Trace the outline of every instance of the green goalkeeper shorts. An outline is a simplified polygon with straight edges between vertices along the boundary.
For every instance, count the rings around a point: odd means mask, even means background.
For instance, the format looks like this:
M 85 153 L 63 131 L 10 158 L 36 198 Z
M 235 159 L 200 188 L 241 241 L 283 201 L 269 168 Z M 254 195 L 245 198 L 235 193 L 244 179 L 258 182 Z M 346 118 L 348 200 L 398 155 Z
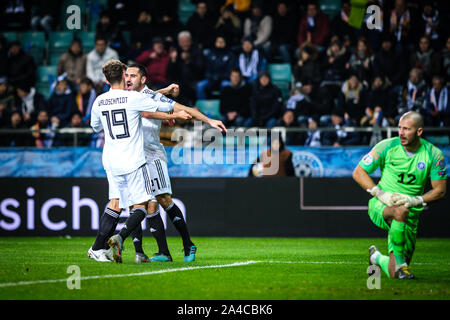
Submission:
M 405 237 L 404 254 L 408 259 L 410 261 L 414 252 L 416 240 L 418 220 L 418 216 L 417 218 L 408 218 L 406 222 L 405 229 Z M 387 206 L 384 204 L 375 197 L 373 197 L 369 202 L 369 208 L 368 213 L 370 218 L 375 225 L 380 228 L 389 231 L 390 227 L 388 223 L 384 220 L 383 215 L 383 211 Z M 388 232 L 388 253 L 393 252 L 393 245 L 391 239 L 391 237 Z

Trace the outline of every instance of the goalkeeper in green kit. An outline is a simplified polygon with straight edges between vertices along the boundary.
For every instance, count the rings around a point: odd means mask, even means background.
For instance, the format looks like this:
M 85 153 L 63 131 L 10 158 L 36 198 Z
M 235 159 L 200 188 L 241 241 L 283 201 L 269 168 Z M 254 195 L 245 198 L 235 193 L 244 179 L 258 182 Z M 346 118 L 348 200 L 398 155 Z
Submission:
M 446 182 L 447 176 L 445 160 L 442 151 L 427 141 L 421 138 L 423 131 L 423 119 L 419 113 L 411 111 L 404 114 L 399 121 L 399 136 L 381 141 L 360 161 L 353 173 L 354 180 L 374 197 L 369 202 L 368 214 L 373 223 L 380 228 L 388 231 L 388 248 L 389 256 L 382 255 L 374 245 L 369 248 L 369 264 L 378 265 L 390 278 L 409 279 L 415 278 L 409 267 L 415 247 L 416 237 L 420 213 L 428 203 L 443 198 L 446 192 Z M 369 175 L 375 171 L 379 166 L 381 171 L 381 178 L 377 186 Z M 430 177 L 432 189 L 424 194 L 424 189 L 429 176 Z

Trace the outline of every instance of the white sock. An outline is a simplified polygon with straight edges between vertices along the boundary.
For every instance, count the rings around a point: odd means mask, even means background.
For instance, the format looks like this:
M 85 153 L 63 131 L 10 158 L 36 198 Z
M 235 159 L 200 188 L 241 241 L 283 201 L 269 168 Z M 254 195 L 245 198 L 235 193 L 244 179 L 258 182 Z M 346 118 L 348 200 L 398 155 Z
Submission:
M 375 253 L 371 255 L 370 260 L 371 263 L 375 265 L 378 263 L 376 263 L 376 259 L 381 253 L 378 251 L 375 252 Z

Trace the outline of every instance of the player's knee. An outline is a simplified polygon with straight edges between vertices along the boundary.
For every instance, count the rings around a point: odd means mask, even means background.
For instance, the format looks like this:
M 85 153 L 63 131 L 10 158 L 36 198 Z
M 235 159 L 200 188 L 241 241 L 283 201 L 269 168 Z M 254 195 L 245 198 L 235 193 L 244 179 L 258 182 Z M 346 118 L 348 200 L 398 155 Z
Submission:
M 159 203 L 164 209 L 168 208 L 171 204 L 172 203 L 172 199 L 170 194 L 164 194 L 156 196 L 156 198 Z
M 402 222 L 406 222 L 406 221 L 408 217 L 409 211 L 406 207 L 402 206 L 399 206 L 394 209 L 394 219 L 397 221 Z

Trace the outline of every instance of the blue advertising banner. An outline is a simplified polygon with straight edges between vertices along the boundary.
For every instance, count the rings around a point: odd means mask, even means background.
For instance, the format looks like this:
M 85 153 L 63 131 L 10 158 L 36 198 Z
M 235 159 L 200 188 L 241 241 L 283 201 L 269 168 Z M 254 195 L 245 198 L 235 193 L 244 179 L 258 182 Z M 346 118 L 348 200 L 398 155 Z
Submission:
M 88 147 L 70 147 L 64 148 L 37 149 L 33 148 L 0 148 L 0 177 L 106 177 L 102 164 L 102 150 Z M 185 149 L 174 147 L 166 147 L 168 161 L 169 173 L 170 177 L 247 177 L 251 166 L 263 150 L 251 147 L 243 149 L 239 152 L 232 150 L 212 150 L 207 148 L 199 149 Z M 327 147 L 315 148 L 295 146 L 286 146 L 293 154 L 292 158 L 296 176 L 301 177 L 351 177 L 353 170 L 363 156 L 370 151 L 370 147 L 349 147 L 343 148 Z M 450 157 L 450 147 L 441 148 L 447 161 Z M 375 172 L 374 176 L 379 176 L 379 172 Z

